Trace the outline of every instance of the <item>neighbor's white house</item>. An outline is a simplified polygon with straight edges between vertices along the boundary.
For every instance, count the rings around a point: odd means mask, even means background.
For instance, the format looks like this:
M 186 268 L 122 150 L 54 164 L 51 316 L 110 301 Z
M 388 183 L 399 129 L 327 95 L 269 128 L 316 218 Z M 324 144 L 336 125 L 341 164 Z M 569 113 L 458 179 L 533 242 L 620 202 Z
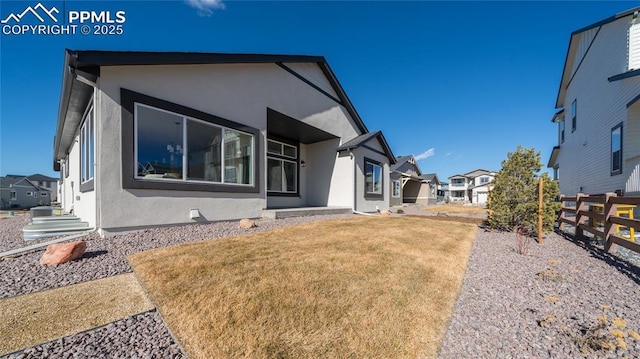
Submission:
M 579 193 L 595 194 L 609 192 L 622 191 L 628 194 L 640 194 L 640 20 L 639 7 L 618 14 L 575 31 L 571 34 L 556 104 L 558 111 L 551 120 L 558 124 L 558 145 L 554 147 L 547 166 L 554 169 L 554 177 L 559 180 L 560 193 L 567 195 Z
M 382 133 L 369 131 L 359 116 L 324 58 L 316 56 L 158 52 L 77 51 L 66 49 L 54 155 L 56 169 L 62 171 L 62 207 L 103 233 L 160 225 L 260 217 L 264 209 L 318 206 L 368 212 L 387 209 L 389 201 L 389 166 L 395 159 Z
M 482 205 L 486 204 L 492 184 L 489 182 L 492 182 L 497 172 L 480 169 L 475 170 L 461 175 L 454 175 L 449 177 L 449 194 L 451 202 L 470 202 L 473 204 Z

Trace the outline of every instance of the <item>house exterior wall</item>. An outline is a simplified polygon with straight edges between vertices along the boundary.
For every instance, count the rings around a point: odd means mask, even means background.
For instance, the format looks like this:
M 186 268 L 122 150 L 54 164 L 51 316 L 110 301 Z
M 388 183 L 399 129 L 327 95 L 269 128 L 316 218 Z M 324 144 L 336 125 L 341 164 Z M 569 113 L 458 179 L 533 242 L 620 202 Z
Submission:
M 327 204 L 329 206 L 338 206 L 351 207 L 355 209 L 355 191 L 356 181 L 354 175 L 355 172 L 354 167 L 355 156 L 352 157 L 347 151 L 337 152 L 334 168 L 330 181 L 330 186 Z
M 389 201 L 390 193 L 387 181 L 389 180 L 389 167 L 387 158 L 381 154 L 361 147 L 354 150 L 355 172 L 356 186 L 355 184 L 356 194 L 356 203 L 355 210 L 361 212 L 375 212 L 378 210 L 387 210 L 389 206 Z M 365 171 L 364 173 L 365 158 L 382 163 L 382 194 L 381 198 L 375 199 L 368 198 L 365 194 Z
M 80 192 L 80 185 L 81 181 L 80 174 L 80 140 L 77 134 L 68 156 L 69 166 L 69 175 L 65 180 L 63 192 L 64 196 L 63 207 L 64 212 L 71 212 L 83 221 L 89 223 L 90 227 L 95 228 L 97 223 L 96 220 L 96 195 L 95 191 Z
M 32 186 L 27 184 L 18 183 L 8 188 L 0 188 L 0 203 L 2 209 L 25 209 L 38 206 L 50 204 L 49 194 L 48 191 L 40 191 Z M 12 191 L 15 191 L 16 199 L 12 201 L 11 196 Z M 42 196 L 42 192 L 46 194 L 46 196 Z M 27 192 L 32 193 L 31 195 L 27 195 Z
M 97 137 L 96 144 L 96 190 L 99 200 L 99 226 L 104 229 L 125 228 L 194 222 L 189 217 L 189 209 L 198 209 L 202 220 L 210 221 L 258 217 L 267 205 L 266 186 L 266 114 L 268 107 L 319 128 L 340 138 L 350 139 L 359 135 L 357 127 L 344 108 L 274 64 L 254 65 L 203 65 L 112 67 L 102 67 L 99 82 L 99 94 L 95 104 Z M 260 130 L 257 166 L 259 193 L 234 193 L 129 189 L 123 189 L 122 182 L 120 92 L 121 88 L 175 103 Z M 354 170 L 352 159 L 338 156 L 333 148 L 333 172 L 322 174 L 329 179 L 328 197 L 316 194 L 309 197 L 308 185 L 327 185 L 327 179 L 314 178 L 321 171 L 319 153 L 329 153 L 329 144 L 320 143 L 302 147 L 301 156 L 309 156 L 308 167 L 300 169 L 301 198 L 290 200 L 277 199 L 281 204 L 304 205 L 319 204 L 352 206 L 354 202 L 353 186 L 343 179 L 353 176 Z M 83 204 L 90 202 L 87 194 L 74 203 L 75 213 L 82 213 L 83 220 L 93 212 Z M 72 162 L 70 168 L 77 172 L 69 175 L 79 178 L 79 163 Z M 80 157 L 71 153 L 74 160 Z M 330 161 L 324 167 L 331 167 Z
M 571 195 L 581 192 L 591 194 L 609 192 L 625 188 L 625 184 L 638 160 L 634 157 L 638 152 L 637 147 L 638 137 L 631 137 L 638 131 L 631 119 L 636 117 L 635 109 L 631 109 L 628 114 L 627 104 L 640 93 L 640 77 L 636 76 L 612 82 L 607 81 L 608 77 L 627 72 L 627 34 L 631 17 L 629 16 L 604 25 L 596 37 L 593 31 L 581 35 L 583 39 L 595 37 L 589 51 L 576 53 L 587 53 L 579 67 L 580 57 L 575 58 L 573 78 L 567 88 L 565 96 L 562 100 L 565 111 L 565 141 L 561 144 L 558 160 L 560 171 L 559 186 L 562 194 Z M 621 123 L 623 124 L 623 168 L 621 174 L 611 176 L 611 129 Z M 577 99 L 577 120 L 576 130 L 572 131 L 571 105 Z

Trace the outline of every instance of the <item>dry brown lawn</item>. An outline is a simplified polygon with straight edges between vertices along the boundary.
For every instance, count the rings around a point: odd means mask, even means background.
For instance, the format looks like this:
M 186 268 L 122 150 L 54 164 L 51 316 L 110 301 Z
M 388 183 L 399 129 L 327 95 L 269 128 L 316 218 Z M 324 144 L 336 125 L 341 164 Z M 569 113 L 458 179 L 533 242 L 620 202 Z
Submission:
M 438 205 L 426 207 L 425 206 L 424 211 L 436 213 L 464 214 L 470 215 L 481 214 L 487 214 L 487 209 L 483 206 L 466 206 L 459 204 L 446 204 L 442 205 Z
M 242 357 L 275 358 L 367 358 L 436 357 L 461 285 L 477 227 L 471 224 L 452 224 L 421 218 L 393 217 L 361 217 L 350 219 L 313 223 L 245 236 L 201 242 L 154 250 L 130 256 L 129 261 L 173 333 L 191 358 L 233 358 Z

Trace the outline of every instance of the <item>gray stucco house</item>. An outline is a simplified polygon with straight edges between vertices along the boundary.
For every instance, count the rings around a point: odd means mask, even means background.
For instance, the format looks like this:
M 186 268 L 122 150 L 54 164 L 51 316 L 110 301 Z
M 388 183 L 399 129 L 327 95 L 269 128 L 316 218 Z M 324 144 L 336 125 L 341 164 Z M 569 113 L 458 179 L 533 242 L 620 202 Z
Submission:
M 51 191 L 46 188 L 42 188 L 25 176 L 9 175 L 5 177 L 0 177 L 0 209 L 25 209 L 38 206 L 49 205 L 51 202 Z
M 62 87 L 54 149 L 54 169 L 62 171 L 62 206 L 104 234 L 149 226 L 260 217 L 267 208 L 336 207 L 365 212 L 388 209 L 390 193 L 385 179 L 389 179 L 389 166 L 396 161 L 382 133 L 369 132 L 323 56 L 156 52 L 77 51 L 65 50 Z
M 437 203 L 437 188 L 439 181 L 436 174 L 423 174 L 415 159 L 412 155 L 396 157 L 396 163 L 391 165 L 390 183 L 391 197 L 390 205 L 395 206 L 405 203 L 412 203 L 428 205 Z

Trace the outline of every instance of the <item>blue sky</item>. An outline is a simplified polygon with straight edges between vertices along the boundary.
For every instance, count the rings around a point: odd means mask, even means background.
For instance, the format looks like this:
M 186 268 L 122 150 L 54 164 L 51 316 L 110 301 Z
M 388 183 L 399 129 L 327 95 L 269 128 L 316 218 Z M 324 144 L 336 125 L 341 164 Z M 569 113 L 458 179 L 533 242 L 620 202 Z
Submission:
M 441 179 L 478 168 L 499 170 L 501 161 L 520 144 L 540 151 L 545 166 L 553 146 L 557 144 L 556 127 L 550 122 L 571 32 L 640 4 L 636 2 L 551 2 L 489 2 L 427 1 L 398 2 L 366 1 L 298 2 L 189 0 L 185 1 L 40 1 L 47 8 L 54 6 L 66 14 L 71 10 L 126 12 L 122 35 L 12 35 L 0 34 L 0 175 L 41 173 L 57 177 L 52 168 L 52 152 L 62 75 L 63 48 L 77 49 L 307 54 L 325 56 L 369 130 L 382 130 L 395 155 L 415 154 L 424 173 L 436 172 Z M 0 19 L 36 5 L 38 1 L 1 1 Z

